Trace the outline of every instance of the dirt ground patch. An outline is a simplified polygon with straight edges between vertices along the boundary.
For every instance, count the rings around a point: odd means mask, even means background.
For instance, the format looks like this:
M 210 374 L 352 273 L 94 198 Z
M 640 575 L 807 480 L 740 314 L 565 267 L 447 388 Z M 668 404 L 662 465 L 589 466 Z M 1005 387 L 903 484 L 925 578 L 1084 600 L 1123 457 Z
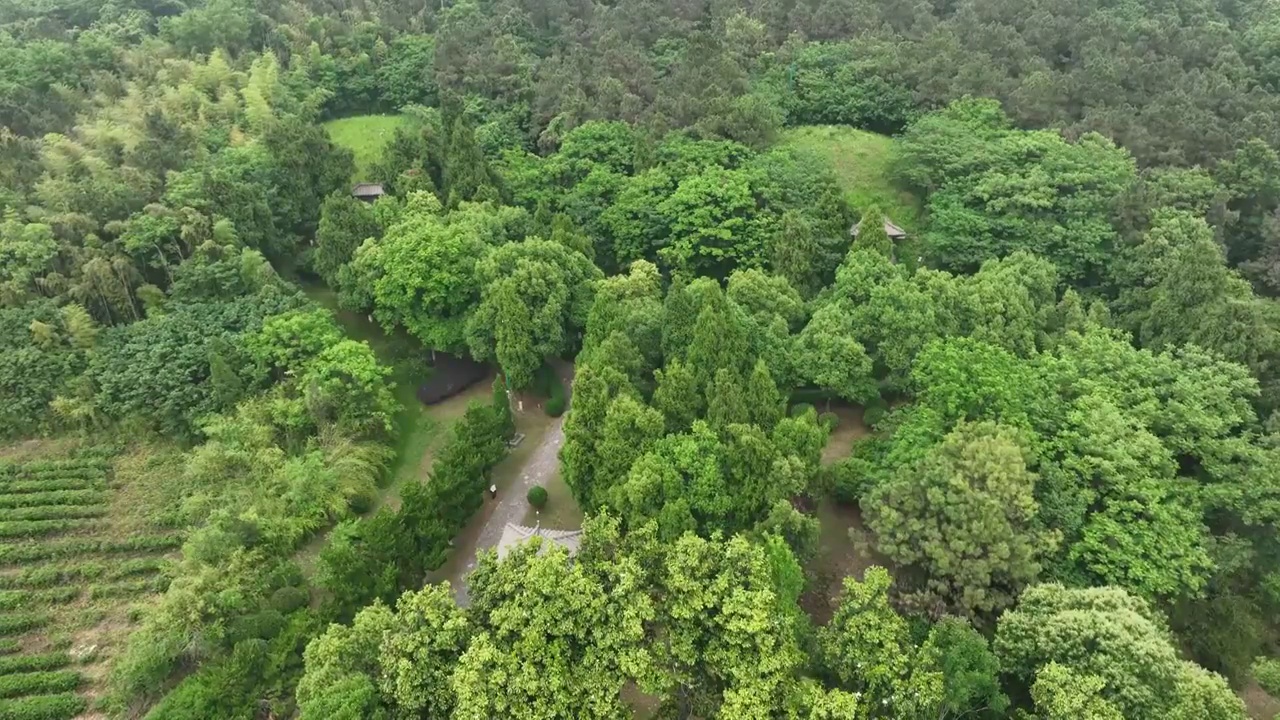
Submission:
M 801 605 L 816 623 L 824 624 L 830 619 L 837 605 L 844 578 L 850 576 L 861 579 L 866 569 L 874 565 L 886 565 L 886 561 L 874 550 L 874 534 L 864 525 L 859 508 L 840 504 L 830 498 L 818 505 L 817 514 L 821 529 L 818 555 L 809 567 L 810 575 L 806 591 L 801 598 Z
M 1265 692 L 1256 682 L 1251 680 L 1239 693 L 1244 701 L 1250 717 L 1256 720 L 1273 720 L 1273 718 L 1280 717 L 1280 701 Z
M 839 419 L 839 425 L 830 435 L 823 451 L 821 462 L 825 465 L 830 464 L 849 455 L 856 440 L 867 435 L 869 431 L 863 420 L 863 411 L 861 407 L 842 404 L 832 403 L 829 411 L 835 414 Z

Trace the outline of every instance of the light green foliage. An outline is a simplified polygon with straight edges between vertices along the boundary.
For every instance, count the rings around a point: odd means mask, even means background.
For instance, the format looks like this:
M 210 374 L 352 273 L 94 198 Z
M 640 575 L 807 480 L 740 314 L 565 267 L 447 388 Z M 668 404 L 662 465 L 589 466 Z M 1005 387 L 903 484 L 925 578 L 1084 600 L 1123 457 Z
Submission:
M 496 239 L 482 234 L 482 226 L 470 223 L 455 223 L 443 216 L 438 202 L 430 195 L 412 196 L 400 222 L 388 228 L 382 240 L 371 247 L 357 252 L 353 270 L 358 276 L 373 281 L 366 290 L 372 298 L 375 316 L 386 329 L 401 324 L 428 347 L 455 352 L 463 347 L 466 323 L 479 301 L 480 286 L 475 277 L 475 265 L 486 256 Z
M 52 269 L 52 263 L 58 252 L 58 245 L 53 236 L 52 228 L 45 224 L 22 222 L 15 210 L 10 209 L 5 214 L 0 226 L 0 279 L 0 303 L 6 306 L 17 305 L 37 291 L 36 281 Z
M 1123 720 L 1123 714 L 1102 696 L 1106 683 L 1103 678 L 1091 675 L 1081 676 L 1064 666 L 1051 662 L 1038 671 L 1031 692 L 1038 714 L 1046 720 Z
M 678 433 L 687 430 L 697 418 L 703 415 L 704 397 L 696 377 L 686 364 L 677 359 L 672 359 L 664 369 L 655 371 L 656 386 L 651 404 L 664 415 L 668 432 Z
M 842 688 L 860 694 L 871 709 L 874 717 L 903 717 L 918 712 L 936 716 L 944 696 L 942 675 L 936 667 L 916 661 L 917 650 L 910 642 L 908 623 L 889 606 L 888 595 L 891 578 L 883 568 L 874 566 L 867 569 L 861 582 L 851 578 L 845 578 L 838 608 L 830 623 L 819 631 L 818 641 L 824 669 L 838 680 Z
M 297 694 L 300 716 L 303 720 L 319 720 L 323 718 L 338 718 L 344 720 L 389 718 L 388 708 L 378 694 L 382 638 L 395 627 L 397 619 L 390 609 L 379 603 L 360 611 L 351 626 L 331 625 L 327 632 L 308 644 L 304 657 L 306 670 L 298 685 Z
M 1039 556 L 1052 550 L 1058 539 L 1056 534 L 1041 532 L 1036 526 L 1037 504 L 1033 495 L 1036 476 L 1027 469 L 1026 452 L 1013 432 L 994 423 L 961 424 L 914 465 L 902 468 L 890 481 L 872 491 L 867 501 L 869 526 L 876 532 L 880 550 L 900 564 L 920 569 L 927 579 L 912 601 L 927 609 L 942 608 L 970 616 L 998 612 L 1011 604 L 1021 588 L 1034 581 L 1040 572 Z
M 727 541 L 705 540 L 685 534 L 668 551 L 656 581 L 664 602 L 656 608 L 661 629 L 660 641 L 652 647 L 656 687 L 678 704 L 704 716 L 766 718 L 792 694 L 795 674 L 803 660 L 796 636 L 795 612 L 784 604 L 786 598 L 780 596 L 764 549 L 739 537 Z
M 1062 461 L 1048 465 L 1046 471 L 1052 496 L 1056 505 L 1051 522 L 1068 533 L 1068 558 L 1095 583 L 1120 585 L 1150 598 L 1195 597 L 1203 588 L 1212 565 L 1205 548 L 1204 529 L 1196 512 L 1180 497 L 1170 492 L 1175 470 L 1173 459 L 1158 439 L 1097 395 L 1079 399 L 1069 415 L 1059 445 Z M 1084 507 L 1094 508 L 1085 518 Z
M 473 355 L 480 359 L 496 359 L 514 388 L 523 388 L 532 381 L 534 372 L 546 358 L 566 352 L 577 345 L 579 335 L 586 323 L 593 296 L 593 282 L 601 277 L 600 271 L 584 256 L 557 243 L 539 240 L 504 245 L 477 264 L 475 277 L 481 289 L 481 301 L 466 326 L 467 343 Z
M 671 195 L 658 204 L 657 209 L 670 223 L 671 241 L 659 253 L 666 266 L 689 277 L 703 276 L 726 277 L 733 268 L 740 266 L 748 267 L 761 265 L 765 257 L 768 236 L 764 218 L 759 216 L 752 188 L 753 181 L 758 182 L 748 171 L 709 168 L 700 174 L 683 179 Z
M 399 405 L 392 392 L 394 385 L 387 380 L 391 373 L 390 369 L 381 365 L 367 343 L 345 340 L 324 349 L 300 379 L 310 411 L 322 421 L 331 419 L 341 431 L 360 436 L 378 436 L 392 431 L 392 418 Z
M 1162 621 L 1158 620 L 1146 602 L 1118 588 L 1069 589 L 1057 584 L 1041 584 L 1024 592 L 1016 609 L 1007 612 L 1000 618 L 994 645 L 1004 671 L 1029 685 L 1046 666 L 1056 663 L 1086 684 L 1092 675 L 1103 682 L 1098 694 L 1126 717 L 1160 717 L 1172 714 L 1180 704 L 1197 702 L 1205 684 L 1187 675 L 1188 669 L 1177 656 Z M 1048 701 L 1068 688 L 1060 688 L 1055 692 L 1042 690 Z M 1072 701 L 1078 703 L 1094 702 L 1084 698 Z M 1214 702 L 1206 694 L 1204 702 Z M 1060 686 L 1062 681 L 1049 681 Z
M 516 714 L 533 718 L 583 717 L 588 718 L 623 718 L 629 716 L 619 694 L 625 680 L 645 670 L 649 658 L 638 648 L 648 622 L 654 620 L 654 610 L 638 581 L 642 573 L 634 558 L 613 558 L 616 563 L 570 562 L 564 549 L 554 546 L 539 556 L 536 544 L 514 550 L 502 563 L 487 554 L 470 578 L 472 605 L 470 613 L 480 627 L 453 671 L 451 684 L 458 703 L 454 718 L 479 720 Z
M 245 338 L 244 347 L 247 354 L 266 371 L 292 375 L 300 373 L 324 351 L 341 341 L 343 337 L 331 312 L 321 308 L 299 310 L 265 318 L 259 330 Z
M 379 682 L 383 696 L 391 700 L 399 713 L 435 720 L 448 720 L 453 714 L 455 699 L 450 682 L 451 674 L 471 639 L 474 629 L 464 614 L 454 603 L 453 594 L 448 584 L 444 583 L 401 595 L 396 604 L 395 622 L 382 635 L 378 656 Z
M 1251 669 L 1252 675 L 1261 687 L 1274 697 L 1280 697 L 1280 659 L 1259 657 L 1255 659 Z

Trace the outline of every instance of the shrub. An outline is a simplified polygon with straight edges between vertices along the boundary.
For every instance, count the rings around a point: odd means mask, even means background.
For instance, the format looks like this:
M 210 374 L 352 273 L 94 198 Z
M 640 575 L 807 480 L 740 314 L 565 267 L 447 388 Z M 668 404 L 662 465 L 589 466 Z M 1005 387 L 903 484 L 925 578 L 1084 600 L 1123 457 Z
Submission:
M 1275 658 L 1257 657 L 1253 663 L 1252 670 L 1254 676 L 1258 683 L 1266 692 L 1274 697 L 1280 698 L 1280 659 Z
M 562 415 L 566 407 L 566 395 L 564 386 L 558 374 L 549 365 L 543 364 L 535 375 L 534 384 L 534 390 L 548 399 L 543 408 L 548 416 L 555 417 Z
M 835 431 L 839 426 L 839 417 L 833 412 L 824 412 L 818 415 L 818 422 L 830 432 Z
M 881 403 L 867 405 L 864 410 L 863 419 L 865 424 L 870 427 L 874 427 L 878 425 L 888 416 L 889 412 L 887 406 Z
M 271 607 L 280 612 L 287 614 L 308 605 L 310 601 L 310 593 L 304 588 L 296 586 L 286 586 L 276 590 L 271 599 Z
M 566 401 L 562 393 L 560 396 L 549 399 L 545 405 L 545 411 L 548 416 L 553 417 L 558 417 L 562 415 L 566 408 Z
M 869 471 L 868 463 L 865 459 L 858 457 L 847 457 L 823 469 L 828 476 L 827 482 L 835 497 L 842 502 L 849 503 L 857 503 L 874 485 L 874 477 Z
M 69 720 L 87 709 L 87 700 L 73 693 L 32 696 L 0 702 L 0 716 L 8 720 Z
M 348 507 L 353 513 L 362 515 L 370 511 L 373 507 L 377 498 L 374 493 L 370 491 L 362 491 L 354 494 L 348 499 Z
M 21 644 L 18 640 L 10 638 L 6 638 L 4 639 L 0 639 L 0 655 L 6 655 L 18 652 L 21 648 Z
M 811 411 L 817 412 L 815 408 L 811 403 L 797 403 L 791 407 L 790 412 L 791 417 L 800 417 Z
M 529 504 L 538 509 L 542 509 L 546 506 L 548 499 L 548 493 L 544 487 L 536 485 L 528 489 L 527 498 Z
M 0 676 L 0 698 L 9 698 L 30 695 L 49 694 L 75 690 L 80 684 L 82 679 L 79 673 L 72 671 L 43 671 Z

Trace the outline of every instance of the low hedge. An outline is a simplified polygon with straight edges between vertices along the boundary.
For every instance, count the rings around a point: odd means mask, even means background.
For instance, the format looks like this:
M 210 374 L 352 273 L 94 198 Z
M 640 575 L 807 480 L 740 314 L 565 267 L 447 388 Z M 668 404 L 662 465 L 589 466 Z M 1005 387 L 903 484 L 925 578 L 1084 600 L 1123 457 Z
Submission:
M 548 501 L 548 493 L 546 489 L 538 484 L 529 489 L 527 496 L 527 501 L 534 507 L 540 510 L 545 507 Z

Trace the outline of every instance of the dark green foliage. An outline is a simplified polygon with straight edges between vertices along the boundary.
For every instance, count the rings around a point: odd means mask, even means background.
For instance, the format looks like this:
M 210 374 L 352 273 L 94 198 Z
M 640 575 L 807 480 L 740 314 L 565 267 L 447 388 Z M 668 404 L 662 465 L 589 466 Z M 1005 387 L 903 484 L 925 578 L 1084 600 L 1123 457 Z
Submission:
M 528 490 L 527 499 L 530 505 L 538 509 L 544 508 L 548 500 L 548 494 L 545 488 L 539 485 L 535 485 Z

